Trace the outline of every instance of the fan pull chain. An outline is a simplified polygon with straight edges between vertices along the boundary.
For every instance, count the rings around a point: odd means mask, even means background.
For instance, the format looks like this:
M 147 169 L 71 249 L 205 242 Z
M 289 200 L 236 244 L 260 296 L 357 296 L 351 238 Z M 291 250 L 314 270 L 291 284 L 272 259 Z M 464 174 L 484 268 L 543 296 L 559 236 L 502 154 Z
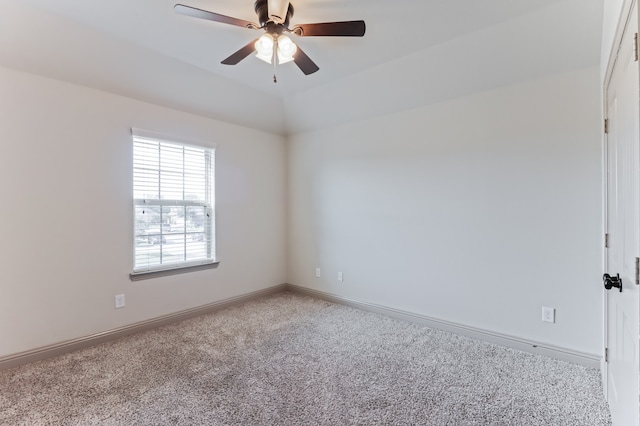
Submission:
M 278 42 L 276 38 L 274 45 L 273 53 L 272 57 L 272 61 L 274 66 L 274 74 L 273 78 L 274 84 L 277 83 L 276 71 L 277 61 L 277 53 L 276 55 L 277 50 Z

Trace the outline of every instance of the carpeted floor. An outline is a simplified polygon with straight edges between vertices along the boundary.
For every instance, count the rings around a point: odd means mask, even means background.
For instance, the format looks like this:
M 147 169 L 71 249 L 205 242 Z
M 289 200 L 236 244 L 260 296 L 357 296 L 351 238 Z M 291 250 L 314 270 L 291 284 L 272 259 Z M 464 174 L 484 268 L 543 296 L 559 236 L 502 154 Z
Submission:
M 603 398 L 599 371 L 531 354 L 525 353 L 363 311 L 286 292 L 235 307 L 26 366 L 0 372 L 0 424 L 9 425 L 426 425 L 610 425 L 609 411 Z

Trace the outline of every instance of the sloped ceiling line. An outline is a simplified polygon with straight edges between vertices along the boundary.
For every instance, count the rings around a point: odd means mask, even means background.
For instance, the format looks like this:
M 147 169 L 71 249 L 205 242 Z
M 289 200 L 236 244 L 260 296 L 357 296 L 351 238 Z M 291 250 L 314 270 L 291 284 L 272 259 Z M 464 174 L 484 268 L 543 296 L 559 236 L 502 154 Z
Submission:
M 278 84 L 272 84 L 273 67 L 251 57 L 235 66 L 220 65 L 220 61 L 256 36 L 254 31 L 177 15 L 173 11 L 174 0 L 105 0 L 88 2 L 83 0 L 0 0 L 0 65 L 111 92 L 264 131 L 285 135 L 382 115 L 549 74 L 594 65 L 599 62 L 602 10 L 600 0 L 488 0 L 481 2 L 466 0 L 400 1 L 364 0 L 296 0 L 294 23 L 365 19 L 368 33 L 361 39 L 321 37 L 299 39 L 305 50 L 320 67 L 320 72 L 305 77 L 292 63 L 278 67 Z M 230 0 L 189 0 L 189 5 L 253 21 L 253 3 Z

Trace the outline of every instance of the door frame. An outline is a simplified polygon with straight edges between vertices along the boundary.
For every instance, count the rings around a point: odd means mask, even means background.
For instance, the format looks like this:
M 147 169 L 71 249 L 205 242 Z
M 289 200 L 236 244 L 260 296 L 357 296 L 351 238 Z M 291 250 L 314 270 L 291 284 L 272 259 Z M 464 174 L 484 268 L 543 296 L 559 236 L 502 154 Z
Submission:
M 608 101 L 609 87 L 618 56 L 619 51 L 625 29 L 631 20 L 636 19 L 640 25 L 640 11 L 636 16 L 632 16 L 632 12 L 637 0 L 624 0 L 620 15 L 618 18 L 614 39 L 609 51 L 609 56 L 606 70 L 603 82 L 602 100 L 603 124 L 609 115 L 608 106 Z M 608 264 L 607 249 L 605 239 L 605 235 L 609 233 L 608 226 L 608 169 L 609 165 L 608 158 L 608 134 L 603 130 L 602 147 L 602 185 L 603 203 L 602 216 L 603 220 L 602 245 L 602 269 L 604 274 L 608 269 Z M 603 302 L 603 355 L 601 363 L 601 375 L 605 397 L 608 401 L 609 397 L 608 393 L 608 364 L 605 360 L 604 348 L 607 348 L 608 342 L 608 301 L 610 292 L 604 291 Z M 637 100 L 640 104 L 640 93 Z M 640 321 L 640 317 L 636 320 Z

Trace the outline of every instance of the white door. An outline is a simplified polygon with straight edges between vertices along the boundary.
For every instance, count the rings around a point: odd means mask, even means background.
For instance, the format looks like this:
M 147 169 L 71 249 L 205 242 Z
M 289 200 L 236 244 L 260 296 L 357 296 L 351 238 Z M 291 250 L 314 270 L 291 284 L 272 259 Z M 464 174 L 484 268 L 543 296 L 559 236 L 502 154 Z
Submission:
M 623 34 L 619 52 L 607 88 L 608 135 L 606 139 L 607 171 L 606 221 L 608 237 L 608 248 L 606 252 L 606 272 L 614 277 L 621 276 L 622 292 L 614 286 L 606 292 L 607 313 L 606 326 L 608 352 L 607 385 L 608 400 L 615 425 L 639 425 L 639 360 L 638 356 L 639 330 L 639 288 L 636 284 L 636 259 L 640 254 L 640 211 L 639 207 L 640 193 L 640 144 L 638 130 L 639 121 L 640 83 L 635 53 L 635 37 L 638 30 L 637 3 L 633 8 Z

